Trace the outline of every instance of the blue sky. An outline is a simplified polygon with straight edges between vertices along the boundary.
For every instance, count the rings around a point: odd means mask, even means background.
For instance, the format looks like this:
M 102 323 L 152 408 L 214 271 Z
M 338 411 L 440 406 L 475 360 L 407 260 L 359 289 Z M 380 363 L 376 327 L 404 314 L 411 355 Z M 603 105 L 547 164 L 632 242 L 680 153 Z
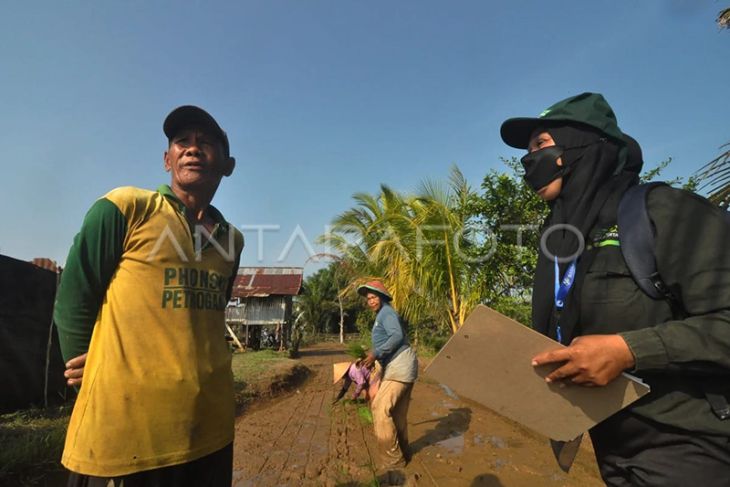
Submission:
M 335 215 L 351 207 L 353 192 L 376 192 L 382 182 L 402 191 L 413 191 L 423 179 L 444 179 L 455 162 L 475 188 L 490 169 L 504 169 L 498 158 L 522 155 L 503 144 L 498 134 L 501 121 L 512 116 L 534 116 L 556 100 L 585 91 L 602 92 L 616 111 L 621 128 L 641 142 L 648 166 L 672 156 L 674 161 L 666 176 L 689 175 L 720 153 L 719 146 L 729 141 L 730 32 L 717 29 L 714 18 L 730 0 L 636 0 L 390 1 L 318 0 L 202 1 L 123 1 L 8 2 L 0 18 L 0 139 L 3 149 L 0 201 L 5 214 L 0 241 L 0 253 L 22 259 L 45 255 L 64 263 L 71 242 L 91 202 L 114 187 L 129 185 L 152 188 L 169 181 L 161 165 L 166 142 L 160 126 L 168 111 L 181 104 L 198 104 L 212 113 L 227 131 L 238 163 L 235 174 L 223 182 L 214 203 L 236 226 L 278 225 L 279 231 L 265 231 L 261 248 L 255 231 L 248 230 L 243 265 L 303 265 L 308 255 L 300 238 L 280 260 L 298 225 L 309 240 L 315 239 Z

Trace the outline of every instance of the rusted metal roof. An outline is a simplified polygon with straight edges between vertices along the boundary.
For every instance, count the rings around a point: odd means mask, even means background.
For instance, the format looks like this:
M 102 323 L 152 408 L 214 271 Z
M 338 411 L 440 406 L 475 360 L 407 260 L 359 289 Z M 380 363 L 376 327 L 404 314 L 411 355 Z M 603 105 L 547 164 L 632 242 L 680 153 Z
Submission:
M 297 267 L 241 267 L 238 271 L 233 288 L 232 297 L 237 298 L 277 296 L 293 296 L 299 294 L 302 285 L 303 277 L 303 268 Z

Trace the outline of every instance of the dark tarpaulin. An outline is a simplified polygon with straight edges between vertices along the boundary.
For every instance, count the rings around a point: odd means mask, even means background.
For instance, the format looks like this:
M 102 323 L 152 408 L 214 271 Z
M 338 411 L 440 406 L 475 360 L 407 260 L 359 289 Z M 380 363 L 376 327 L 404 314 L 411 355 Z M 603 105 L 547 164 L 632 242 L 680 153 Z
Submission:
M 65 401 L 67 390 L 63 376 L 64 366 L 55 329 L 52 325 L 52 313 L 57 281 L 56 273 L 38 267 L 30 263 L 0 255 L 0 392 L 0 414 L 34 406 L 57 405 Z

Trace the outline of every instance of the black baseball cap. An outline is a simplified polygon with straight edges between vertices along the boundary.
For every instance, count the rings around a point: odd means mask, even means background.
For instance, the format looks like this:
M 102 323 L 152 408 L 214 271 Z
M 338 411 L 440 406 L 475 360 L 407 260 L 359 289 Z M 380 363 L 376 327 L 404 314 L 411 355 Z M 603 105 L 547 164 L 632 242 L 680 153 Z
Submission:
M 623 146 L 625 142 L 623 134 L 619 128 L 616 117 L 611 107 L 601 94 L 586 92 L 560 101 L 546 109 L 537 118 L 510 118 L 503 123 L 500 130 L 503 141 L 510 146 L 521 149 L 528 149 L 530 135 L 538 128 L 561 125 L 567 122 L 584 124 L 597 129 Z
M 192 126 L 198 126 L 207 130 L 213 135 L 219 138 L 223 145 L 226 158 L 230 155 L 229 142 L 226 133 L 209 113 L 199 107 L 190 105 L 185 105 L 174 109 L 166 118 L 163 124 L 163 130 L 169 141 L 182 129 Z

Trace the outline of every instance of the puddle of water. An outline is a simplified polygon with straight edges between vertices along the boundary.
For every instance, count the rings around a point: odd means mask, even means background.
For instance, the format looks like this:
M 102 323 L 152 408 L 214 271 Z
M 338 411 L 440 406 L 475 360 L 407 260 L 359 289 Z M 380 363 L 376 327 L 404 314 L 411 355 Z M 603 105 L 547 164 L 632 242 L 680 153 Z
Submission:
M 443 384 L 439 384 L 440 387 L 444 390 L 447 395 L 453 399 L 454 399 L 458 400 L 459 398 L 449 387 Z
M 458 455 L 463 453 L 465 443 L 465 439 L 463 434 L 459 434 L 440 441 L 435 445 L 446 449 L 449 453 Z
M 510 462 L 507 460 L 501 459 L 499 458 L 494 461 L 494 468 L 498 470 L 504 467 L 505 466 L 509 465 Z
M 489 443 L 496 448 L 502 449 L 507 448 L 507 444 L 505 440 L 504 439 L 497 436 L 490 436 L 489 439 Z

